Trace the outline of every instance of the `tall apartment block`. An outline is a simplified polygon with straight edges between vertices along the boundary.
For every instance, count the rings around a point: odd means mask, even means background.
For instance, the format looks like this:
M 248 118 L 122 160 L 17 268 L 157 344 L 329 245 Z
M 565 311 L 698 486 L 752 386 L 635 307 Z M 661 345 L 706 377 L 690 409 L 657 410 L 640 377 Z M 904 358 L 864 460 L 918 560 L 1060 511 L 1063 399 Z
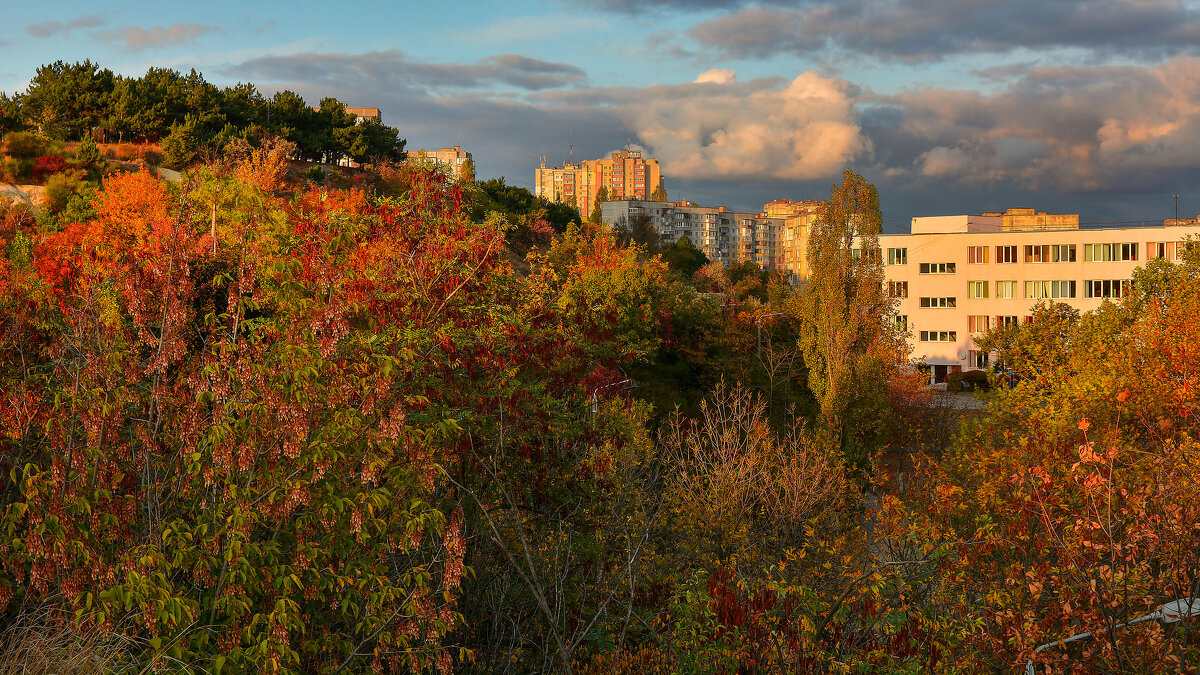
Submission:
M 558 168 L 547 168 L 543 157 L 540 167 L 535 170 L 535 195 L 543 196 L 552 201 L 575 205 L 585 218 L 592 210 L 601 186 L 606 187 L 610 200 L 647 199 L 662 179 L 659 163 L 656 159 L 644 158 L 640 150 L 624 150 L 612 153 L 608 158 L 573 163 L 569 162 Z
M 1162 227 L 1079 228 L 1079 215 L 1038 213 L 1030 209 L 1011 209 L 1005 213 L 913 218 L 910 233 L 879 236 L 888 293 L 898 301 L 898 321 L 911 332 L 911 357 L 930 363 L 934 381 L 943 381 L 950 372 L 986 367 L 990 356 L 980 350 L 974 340 L 990 327 L 1031 322 L 1031 308 L 1038 302 L 1049 300 L 1065 303 L 1083 312 L 1097 308 L 1108 299 L 1116 299 L 1128 294 L 1133 270 L 1151 258 L 1179 259 L 1186 238 L 1200 235 L 1198 219 L 1167 220 Z
M 459 145 L 435 150 L 428 150 L 422 149 L 408 152 L 408 158 L 423 158 L 446 167 L 453 177 L 460 178 L 464 166 L 468 161 L 473 161 L 472 153 L 463 151 Z
M 725 206 L 707 207 L 686 201 L 664 202 L 625 199 L 605 202 L 601 205 L 602 220 L 612 226 L 624 219 L 642 215 L 649 217 L 667 246 L 685 235 L 712 260 L 728 265 L 749 260 L 766 269 L 780 268 L 782 244 L 786 218 L 768 216 L 766 212 L 756 213 L 729 211 Z

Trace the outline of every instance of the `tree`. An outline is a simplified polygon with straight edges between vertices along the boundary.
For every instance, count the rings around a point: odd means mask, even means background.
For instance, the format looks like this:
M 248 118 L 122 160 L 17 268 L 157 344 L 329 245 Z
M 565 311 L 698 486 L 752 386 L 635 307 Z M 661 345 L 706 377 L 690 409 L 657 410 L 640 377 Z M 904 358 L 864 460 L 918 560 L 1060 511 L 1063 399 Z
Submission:
M 75 153 L 75 160 L 80 164 L 86 168 L 93 168 L 99 166 L 103 161 L 100 151 L 91 134 L 85 134 Z
M 459 173 L 459 180 L 464 183 L 474 183 L 476 179 L 475 165 L 471 158 L 467 158 L 465 162 L 460 166 Z
M 626 216 L 620 216 L 613 227 L 619 245 L 626 246 L 632 243 L 638 245 L 649 255 L 657 255 L 661 248 L 662 238 L 650 215 L 643 213 Z
M 671 270 L 681 275 L 686 279 L 691 279 L 695 273 L 709 263 L 709 259 L 703 251 L 696 247 L 688 236 L 683 235 L 662 253 L 664 259 L 668 264 Z
M 668 196 L 665 187 L 664 181 L 660 178 L 659 182 L 650 195 L 650 201 L 656 201 L 663 202 L 668 201 Z
M 7 93 L 0 91 L 0 138 L 8 133 L 23 129 L 21 108 L 22 100 L 20 96 L 9 97 Z
M 589 222 L 596 225 L 602 224 L 603 218 L 601 206 L 603 202 L 608 201 L 609 194 L 606 186 L 601 186 L 595 199 L 593 208 L 589 216 Z
M 344 127 L 334 133 L 340 133 L 345 139 L 344 146 L 349 157 L 358 164 L 401 161 L 404 157 L 405 139 L 398 138 L 398 130 L 383 124 L 378 119 L 367 119 L 355 125 Z
M 819 403 L 823 438 L 841 451 L 850 465 L 864 470 L 874 425 L 851 426 L 851 417 L 873 416 L 878 410 L 854 405 L 867 393 L 881 390 L 900 350 L 886 322 L 892 307 L 883 290 L 883 272 L 877 236 L 881 230 L 881 215 L 876 188 L 860 176 L 847 168 L 841 184 L 834 187 L 810 235 L 808 256 L 811 273 L 803 292 L 804 331 L 802 341 L 804 359 L 809 372 L 808 385 Z
M 116 82 L 112 71 L 102 68 L 88 60 L 71 64 L 60 61 L 39 67 L 26 92 L 21 110 L 27 124 L 37 127 L 49 137 L 61 139 L 80 139 L 83 135 L 110 118 L 111 96 Z
M 188 116 L 183 122 L 174 124 L 166 138 L 162 140 L 163 158 L 164 165 L 174 169 L 183 170 L 196 161 L 201 144 L 199 125 L 194 118 Z

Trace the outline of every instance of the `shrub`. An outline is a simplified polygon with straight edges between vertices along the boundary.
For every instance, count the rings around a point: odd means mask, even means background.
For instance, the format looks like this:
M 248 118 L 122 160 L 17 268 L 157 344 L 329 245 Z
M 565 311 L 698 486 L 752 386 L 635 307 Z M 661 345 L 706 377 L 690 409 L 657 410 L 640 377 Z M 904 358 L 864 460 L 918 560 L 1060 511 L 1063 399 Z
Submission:
M 323 182 L 325 180 L 326 174 L 320 166 L 314 166 L 303 172 L 303 178 L 310 181 L 317 183 Z
M 55 155 L 39 156 L 33 169 L 33 176 L 36 182 L 43 182 L 50 176 L 67 170 L 71 167 L 63 157 Z
M 52 175 L 46 183 L 46 191 L 47 209 L 54 214 L 62 212 L 76 195 L 87 186 L 83 179 L 85 175 L 84 171 L 74 170 L 72 171 L 65 171 Z
M 93 138 L 89 135 L 85 135 L 82 141 L 75 152 L 75 159 L 81 166 L 88 167 L 96 166 L 102 163 L 103 159 L 98 147 Z
M 46 154 L 48 146 L 47 140 L 30 132 L 17 132 L 6 135 L 4 145 L 5 153 L 13 157 L 24 159 L 31 159 Z
M 173 124 L 170 134 L 162 141 L 163 164 L 169 168 L 181 170 L 189 166 L 197 160 L 200 141 L 197 125 L 189 118 L 184 124 Z M 143 155 L 147 163 L 151 163 L 149 157 Z

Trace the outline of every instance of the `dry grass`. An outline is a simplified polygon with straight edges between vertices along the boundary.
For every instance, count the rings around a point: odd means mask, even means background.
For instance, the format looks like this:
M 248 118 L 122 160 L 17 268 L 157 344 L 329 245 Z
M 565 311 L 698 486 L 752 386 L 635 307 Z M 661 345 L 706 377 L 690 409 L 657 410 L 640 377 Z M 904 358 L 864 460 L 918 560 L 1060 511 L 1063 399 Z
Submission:
M 0 636 L 0 675 L 88 675 L 127 671 L 133 666 L 124 638 L 95 629 L 82 629 L 75 626 L 68 616 L 49 608 L 25 612 L 16 621 L 5 628 Z
M 103 156 L 107 159 L 121 161 L 143 160 L 149 163 L 155 163 L 161 155 L 161 147 L 157 144 L 112 143 L 97 144 Z

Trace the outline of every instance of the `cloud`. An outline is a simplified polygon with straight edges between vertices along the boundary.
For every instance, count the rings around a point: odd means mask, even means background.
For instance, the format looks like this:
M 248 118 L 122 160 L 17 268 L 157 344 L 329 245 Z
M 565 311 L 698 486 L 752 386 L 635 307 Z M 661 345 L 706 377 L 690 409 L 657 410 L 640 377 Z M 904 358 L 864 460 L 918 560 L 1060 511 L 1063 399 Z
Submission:
M 116 43 L 123 42 L 126 49 L 133 52 L 139 52 L 149 48 L 158 48 L 192 43 L 206 34 L 224 32 L 222 28 L 195 24 L 183 24 L 177 23 L 166 27 L 160 26 L 141 27 L 127 26 L 98 33 L 97 37 L 103 40 Z
M 736 82 L 736 75 L 734 71 L 729 69 L 717 69 L 713 68 L 700 74 L 694 81 L 696 83 L 704 83 L 727 84 Z
M 680 177 L 693 178 L 729 177 L 738 179 L 760 177 L 803 180 L 829 176 L 870 151 L 870 141 L 862 134 L 854 113 L 854 88 L 845 82 L 807 71 L 789 82 L 776 85 L 775 81 L 752 81 L 748 86 L 737 83 L 731 71 L 709 71 L 691 84 L 649 88 L 642 97 L 616 105 L 614 110 L 663 164 L 664 174 Z
M 600 157 L 629 138 L 661 162 L 671 195 L 748 210 L 776 197 L 823 198 L 844 167 L 851 166 L 879 185 L 886 209 L 899 209 L 901 226 L 909 216 L 945 212 L 975 213 L 1023 204 L 1074 213 L 1093 209 L 1093 220 L 1140 217 L 1158 192 L 1192 194 L 1200 179 L 1200 57 L 1178 56 L 1153 66 L 1030 67 L 1008 86 L 990 93 L 929 87 L 884 96 L 837 78 L 806 71 L 793 78 L 738 79 L 732 70 L 713 67 L 689 82 L 638 87 L 587 87 L 578 67 L 501 54 L 469 64 L 420 63 L 394 51 L 356 55 L 305 54 L 251 59 L 228 67 L 225 73 L 260 85 L 292 88 L 314 102 L 325 96 L 382 108 L 386 122 L 399 128 L 412 148 L 460 144 L 474 153 L 480 177 L 507 175 L 510 184 L 529 185 L 541 154 L 553 165 L 565 161 L 572 143 L 576 159 Z M 560 86 L 525 79 L 538 77 L 561 78 Z
M 494 55 L 471 64 L 431 63 L 412 60 L 397 50 L 356 54 L 336 53 L 305 53 L 255 58 L 227 68 L 222 72 L 242 77 L 261 78 L 279 82 L 328 81 L 343 89 L 357 89 L 368 92 L 392 89 L 407 90 L 474 88 L 503 85 L 530 91 L 567 86 L 583 82 L 587 77 L 582 69 L 568 64 L 549 62 L 514 54 Z
M 66 22 L 50 20 L 30 25 L 25 28 L 26 33 L 37 38 L 45 38 L 72 32 L 79 29 L 95 28 L 103 25 L 104 20 L 96 15 L 85 15 Z
M 1022 49 L 1078 48 L 1103 57 L 1122 55 L 1156 59 L 1175 54 L 1196 53 L 1200 38 L 1200 9 L 1179 0 L 1080 0 L 1076 2 L 1049 2 L 1045 0 L 1017 0 L 1001 3 L 979 0 L 813 0 L 788 6 L 717 3 L 734 9 L 695 25 L 686 34 L 694 41 L 729 58 L 766 58 L 781 54 L 811 57 L 815 51 L 826 48 L 884 58 L 898 58 L 913 62 L 938 60 L 954 54 L 1007 53 Z M 663 2 L 660 7 L 676 7 L 687 3 Z
M 903 153 L 890 157 L 892 168 L 902 168 L 910 161 L 913 173 L 969 185 L 1010 185 L 1028 189 L 1073 192 L 1116 190 L 1157 178 L 1164 172 L 1200 169 L 1200 57 L 1179 56 L 1154 66 L 1035 67 L 1008 88 L 995 94 L 927 89 L 876 100 L 877 112 L 887 111 L 888 121 L 866 114 L 863 122 L 869 136 L 878 130 L 892 148 L 908 148 L 907 159 Z

